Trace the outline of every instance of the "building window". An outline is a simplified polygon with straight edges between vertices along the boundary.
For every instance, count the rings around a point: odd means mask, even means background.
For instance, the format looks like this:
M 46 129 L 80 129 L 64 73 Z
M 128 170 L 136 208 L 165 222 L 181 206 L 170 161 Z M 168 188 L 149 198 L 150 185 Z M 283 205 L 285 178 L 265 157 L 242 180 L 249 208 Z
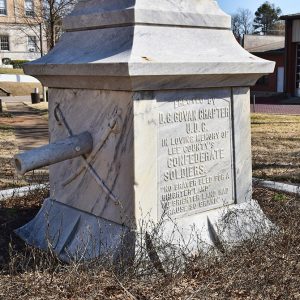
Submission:
M 0 0 L 0 15 L 7 15 L 6 2 L 6 0 Z
M 0 36 L 0 50 L 7 50 L 8 52 L 9 48 L 9 37 L 7 36 Z
M 34 11 L 34 9 L 33 0 L 25 0 L 25 15 L 29 17 L 33 17 L 35 16 Z
M 36 36 L 28 36 L 28 51 L 31 52 L 36 52 L 37 50 L 37 40 Z

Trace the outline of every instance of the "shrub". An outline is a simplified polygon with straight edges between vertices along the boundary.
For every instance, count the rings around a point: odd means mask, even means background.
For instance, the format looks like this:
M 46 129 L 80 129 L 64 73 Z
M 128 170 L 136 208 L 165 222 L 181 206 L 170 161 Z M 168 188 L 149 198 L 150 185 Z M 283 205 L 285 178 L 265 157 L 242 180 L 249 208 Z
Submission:
M 2 60 L 2 64 L 6 65 L 10 65 L 11 63 L 11 59 L 9 58 L 3 58 Z
M 28 62 L 28 60 L 11 60 L 11 64 L 12 64 L 14 69 L 22 69 L 22 67 L 24 63 Z

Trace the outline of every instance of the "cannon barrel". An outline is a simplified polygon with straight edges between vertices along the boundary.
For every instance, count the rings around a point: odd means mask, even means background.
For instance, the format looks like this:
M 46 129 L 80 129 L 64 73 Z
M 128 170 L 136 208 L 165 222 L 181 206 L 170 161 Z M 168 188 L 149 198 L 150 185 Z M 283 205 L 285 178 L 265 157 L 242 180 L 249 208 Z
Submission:
M 43 146 L 39 148 L 28 151 L 18 154 L 14 156 L 14 161 L 17 172 L 22 175 L 29 171 L 50 165 L 70 159 L 86 154 L 90 153 L 93 148 L 93 140 L 91 134 L 88 132 L 84 132 L 80 134 L 72 136 L 64 140 L 57 141 L 48 145 Z

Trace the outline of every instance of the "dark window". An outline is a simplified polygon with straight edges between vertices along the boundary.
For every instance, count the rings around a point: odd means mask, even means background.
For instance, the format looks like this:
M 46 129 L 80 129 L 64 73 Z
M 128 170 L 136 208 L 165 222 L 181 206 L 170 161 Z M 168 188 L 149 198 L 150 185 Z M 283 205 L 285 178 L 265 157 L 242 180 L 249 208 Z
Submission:
M 0 0 L 0 15 L 7 15 L 6 4 L 6 0 Z
M 9 50 L 9 37 L 7 36 L 0 36 L 0 50 Z
M 25 15 L 30 17 L 34 17 L 35 16 L 34 9 L 33 0 L 25 0 Z

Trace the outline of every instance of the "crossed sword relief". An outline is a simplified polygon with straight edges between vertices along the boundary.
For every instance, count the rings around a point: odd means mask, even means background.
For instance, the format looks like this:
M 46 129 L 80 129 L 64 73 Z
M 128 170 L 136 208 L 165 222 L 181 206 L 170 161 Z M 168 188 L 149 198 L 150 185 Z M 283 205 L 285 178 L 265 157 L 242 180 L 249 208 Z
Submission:
M 94 163 L 97 153 L 99 152 L 111 133 L 117 132 L 117 122 L 120 115 L 120 111 L 116 111 L 113 117 L 109 121 L 108 126 L 104 132 L 100 139 L 88 157 L 84 155 L 80 155 L 83 165 L 78 168 L 75 173 L 65 180 L 62 184 L 63 188 L 75 180 L 83 171 L 87 170 L 93 178 L 103 191 L 107 194 L 109 198 L 115 202 L 115 204 L 119 204 L 119 200 L 117 196 L 115 196 L 95 170 L 92 165 Z M 59 125 L 62 125 L 70 138 L 74 135 L 63 114 L 60 108 L 59 104 L 57 104 L 54 110 L 54 116 Z

